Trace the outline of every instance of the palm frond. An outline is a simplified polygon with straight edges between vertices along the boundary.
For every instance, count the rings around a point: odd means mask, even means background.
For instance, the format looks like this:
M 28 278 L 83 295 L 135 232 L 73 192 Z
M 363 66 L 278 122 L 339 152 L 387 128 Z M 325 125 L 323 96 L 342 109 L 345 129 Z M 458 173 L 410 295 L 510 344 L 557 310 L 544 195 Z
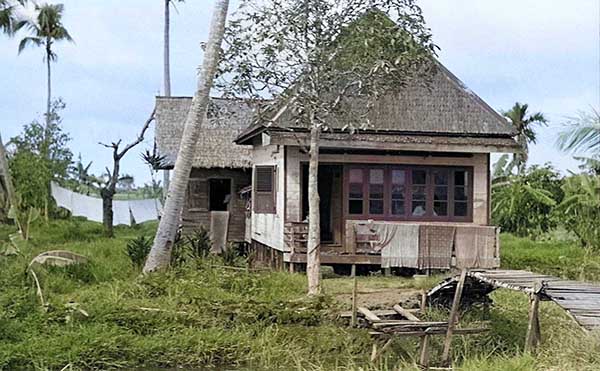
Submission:
M 40 46 L 44 43 L 43 42 L 40 38 L 34 37 L 24 37 L 20 42 L 18 48 L 18 52 L 19 54 L 25 49 L 29 46 Z
M 561 150 L 574 152 L 579 151 L 591 151 L 600 149 L 600 113 L 596 110 L 592 108 L 592 112 L 579 112 L 578 117 L 569 118 L 568 127 L 560 133 L 556 143 Z

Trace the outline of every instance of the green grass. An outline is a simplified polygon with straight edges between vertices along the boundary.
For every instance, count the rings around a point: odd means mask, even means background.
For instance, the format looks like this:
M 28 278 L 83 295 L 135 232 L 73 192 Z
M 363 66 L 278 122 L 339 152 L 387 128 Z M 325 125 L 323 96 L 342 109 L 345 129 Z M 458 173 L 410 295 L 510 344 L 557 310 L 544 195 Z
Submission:
M 101 225 L 74 219 L 36 226 L 31 240 L 19 256 L 0 257 L 0 369 L 61 369 L 69 364 L 76 369 L 227 366 L 242 369 L 318 369 L 414 370 L 419 339 L 397 339 L 377 366 L 369 363 L 372 341 L 365 329 L 351 329 L 335 318 L 335 313 L 348 307 L 336 301 L 337 297 L 351 293 L 353 283 L 347 278 L 335 277 L 324 279 L 325 296 L 307 300 L 304 275 L 279 272 L 256 273 L 218 268 L 205 261 L 145 277 L 130 262 L 125 252 L 126 241 L 140 235 L 152 236 L 156 225 L 151 223 L 132 228 L 117 227 L 115 239 L 103 238 Z M 583 335 L 562 310 L 552 303 L 541 303 L 541 322 L 543 343 L 536 356 L 522 353 L 527 321 L 527 298 L 520 293 L 498 291 L 493 294 L 495 304 L 491 311 L 491 331 L 482 335 L 455 338 L 453 349 L 455 364 L 466 370 L 523 370 L 542 369 L 565 370 L 600 369 L 600 340 L 594 336 Z M 503 235 L 503 263 L 512 268 L 529 268 L 539 272 L 554 269 L 553 263 L 558 260 L 565 275 L 580 274 L 577 265 L 585 258 L 577 248 L 559 243 L 536 243 Z M 40 252 L 53 249 L 66 249 L 89 257 L 90 263 L 77 268 L 37 268 L 48 308 L 43 311 L 31 280 L 25 273 L 28 262 Z M 440 280 L 440 276 L 418 281 L 407 278 L 371 276 L 359 278 L 359 291 L 371 292 L 382 290 L 404 292 L 430 287 Z M 481 313 L 472 309 L 461 318 L 461 326 L 481 321 Z M 443 337 L 435 337 L 432 346 L 434 363 L 440 357 Z M 432 309 L 425 317 L 445 319 L 449 313 Z M 6 240 L 14 228 L 0 225 L 0 241 Z M 585 277 L 594 278 L 588 271 L 584 270 Z

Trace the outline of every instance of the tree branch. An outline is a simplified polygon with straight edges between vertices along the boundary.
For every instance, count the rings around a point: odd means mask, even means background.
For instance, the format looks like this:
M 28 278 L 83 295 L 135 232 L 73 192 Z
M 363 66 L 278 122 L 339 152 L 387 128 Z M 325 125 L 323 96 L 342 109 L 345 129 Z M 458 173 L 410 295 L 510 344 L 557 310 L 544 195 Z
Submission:
M 129 150 L 135 146 L 143 141 L 145 133 L 149 127 L 150 123 L 155 119 L 155 113 L 156 109 L 154 109 L 151 114 L 147 121 L 145 123 L 137 139 L 133 142 L 126 146 L 121 152 L 117 153 L 115 153 L 117 157 L 116 158 L 120 160 Z M 120 144 L 121 140 L 119 140 Z M 118 148 L 118 143 L 117 146 Z

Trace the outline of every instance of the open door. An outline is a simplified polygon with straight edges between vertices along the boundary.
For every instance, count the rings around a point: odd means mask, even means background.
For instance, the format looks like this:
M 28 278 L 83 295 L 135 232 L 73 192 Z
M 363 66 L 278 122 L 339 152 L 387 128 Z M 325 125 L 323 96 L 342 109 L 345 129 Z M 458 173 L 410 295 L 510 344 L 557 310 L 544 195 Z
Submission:
M 342 199 L 343 184 L 342 179 L 342 165 L 319 165 L 318 188 L 320 200 L 320 218 L 321 240 L 322 244 L 332 244 L 336 245 L 341 244 L 342 234 L 342 212 L 343 208 Z M 302 177 L 301 181 L 302 187 L 302 220 L 306 220 L 308 213 L 308 164 L 302 164 Z

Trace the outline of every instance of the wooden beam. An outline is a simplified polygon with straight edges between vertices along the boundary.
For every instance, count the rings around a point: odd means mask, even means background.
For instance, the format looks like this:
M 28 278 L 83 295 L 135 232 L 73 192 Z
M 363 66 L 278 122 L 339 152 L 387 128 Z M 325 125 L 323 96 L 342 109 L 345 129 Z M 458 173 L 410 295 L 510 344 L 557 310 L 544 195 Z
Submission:
M 352 300 L 352 304 L 351 325 L 352 327 L 356 327 L 357 321 L 357 283 L 356 270 L 356 266 L 357 265 L 353 264 L 351 270 L 351 274 L 353 279 Z
M 463 269 L 461 272 L 460 278 L 458 282 L 450 314 L 446 336 L 444 343 L 442 358 L 442 365 L 449 365 L 450 351 L 452 336 L 458 317 L 459 308 L 463 289 L 467 274 L 467 269 Z
M 424 334 L 421 338 L 420 347 L 419 366 L 423 369 L 427 370 L 429 367 L 429 336 Z
M 364 307 L 357 307 L 358 311 L 363 314 L 368 321 L 373 322 L 377 322 L 381 321 L 381 319 L 371 311 Z
M 404 317 L 409 320 L 416 321 L 420 321 L 420 319 L 413 314 L 401 307 L 401 306 L 397 304 L 393 306 L 393 308 L 396 312 Z
M 352 254 L 340 255 L 333 255 L 321 253 L 321 264 L 354 264 L 381 265 L 381 255 Z M 297 263 L 306 263 L 306 254 L 300 254 L 296 253 L 292 254 L 288 253 L 284 253 L 284 261 L 288 262 Z
M 393 339 L 393 338 L 389 338 L 383 346 L 377 351 L 376 345 L 374 343 L 374 352 L 372 352 L 371 357 L 371 362 L 375 362 L 383 353 L 389 346 L 392 343 Z

